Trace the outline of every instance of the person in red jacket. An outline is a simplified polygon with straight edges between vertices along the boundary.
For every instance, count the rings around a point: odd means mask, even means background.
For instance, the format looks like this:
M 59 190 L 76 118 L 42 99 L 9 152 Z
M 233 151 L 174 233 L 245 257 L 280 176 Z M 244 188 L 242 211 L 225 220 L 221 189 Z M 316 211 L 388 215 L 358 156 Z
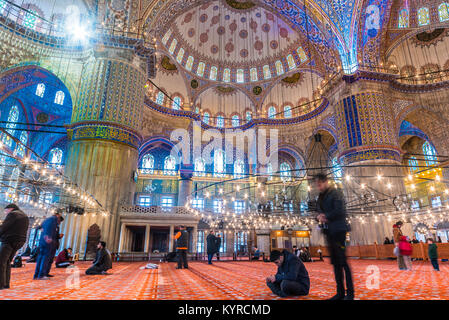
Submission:
M 412 270 L 412 266 L 411 257 L 413 249 L 411 244 L 406 236 L 402 236 L 400 237 L 399 248 L 400 254 L 403 256 L 404 262 L 407 270 L 411 271 Z
M 66 268 L 75 262 L 72 259 L 72 249 L 70 248 L 66 248 L 68 249 L 64 249 L 57 255 L 55 263 L 56 264 L 56 268 Z

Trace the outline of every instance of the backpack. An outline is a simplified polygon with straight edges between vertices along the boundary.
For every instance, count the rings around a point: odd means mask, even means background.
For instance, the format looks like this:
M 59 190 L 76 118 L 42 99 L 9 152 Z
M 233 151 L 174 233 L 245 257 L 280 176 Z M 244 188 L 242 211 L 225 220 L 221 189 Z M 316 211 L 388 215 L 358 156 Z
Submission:
M 23 265 L 22 261 L 22 257 L 18 255 L 14 258 L 14 259 L 11 267 L 14 268 L 21 268 Z

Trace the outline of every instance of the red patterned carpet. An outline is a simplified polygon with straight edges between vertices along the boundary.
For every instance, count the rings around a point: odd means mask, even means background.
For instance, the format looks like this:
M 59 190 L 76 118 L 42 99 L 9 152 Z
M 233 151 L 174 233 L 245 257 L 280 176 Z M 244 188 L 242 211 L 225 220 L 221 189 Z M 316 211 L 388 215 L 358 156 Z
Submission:
M 265 277 L 275 272 L 275 266 L 270 263 L 246 262 L 218 262 L 211 266 L 201 262 L 191 262 L 189 270 L 176 270 L 174 263 L 162 263 L 158 270 L 147 270 L 139 269 L 146 263 L 115 263 L 109 275 L 97 276 L 88 276 L 83 273 L 90 263 L 81 262 L 77 263 L 80 272 L 78 286 L 74 269 L 53 269 L 52 273 L 56 276 L 50 280 L 32 281 L 35 264 L 30 264 L 20 269 L 13 269 L 11 289 L 0 291 L 0 299 L 30 299 L 34 300 L 49 299 L 55 300 L 70 299 L 125 299 L 129 300 L 140 299 L 197 299 L 201 300 L 212 299 L 279 299 L 269 291 L 264 282 Z M 449 263 L 440 263 L 441 272 L 433 271 L 429 262 L 414 262 L 413 271 L 399 271 L 395 261 L 363 260 L 351 260 L 356 288 L 357 299 L 383 299 L 387 300 L 404 299 L 449 299 Z M 311 290 L 309 296 L 294 299 L 326 299 L 334 294 L 335 287 L 331 265 L 327 262 L 306 263 L 311 279 Z M 370 279 L 372 265 L 379 268 L 379 288 L 372 288 L 374 283 Z

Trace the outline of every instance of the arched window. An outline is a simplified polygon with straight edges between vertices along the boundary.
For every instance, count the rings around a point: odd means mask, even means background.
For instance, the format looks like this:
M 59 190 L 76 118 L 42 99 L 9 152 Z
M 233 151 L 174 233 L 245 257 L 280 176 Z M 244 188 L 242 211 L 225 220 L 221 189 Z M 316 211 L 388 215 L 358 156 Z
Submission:
M 157 95 L 156 102 L 158 104 L 162 106 L 164 104 L 164 100 L 165 96 L 163 92 L 159 91 Z
M 217 78 L 218 68 L 216 66 L 212 66 L 210 71 L 210 75 L 209 76 L 210 80 L 214 80 L 214 82 Z
M 62 163 L 63 152 L 61 149 L 57 148 L 54 148 L 50 150 L 49 155 L 49 163 L 54 167 L 59 167 Z
M 41 83 L 40 82 L 37 86 L 35 94 L 40 97 L 43 98 L 45 91 L 45 84 Z
M 245 172 L 244 160 L 238 159 L 234 164 L 234 177 L 236 178 L 240 178 L 244 176 Z
M 227 68 L 225 70 L 224 68 L 223 75 L 223 81 L 226 82 L 230 82 L 231 76 L 230 70 L 231 69 Z
M 303 48 L 302 47 L 298 47 L 297 49 L 297 53 L 300 59 L 301 63 L 303 63 L 308 60 L 308 58 Z
M 218 115 L 217 118 L 217 127 L 222 128 L 224 127 L 224 116 L 222 115 Z
M 3 13 L 5 8 L 6 8 L 7 2 L 4 0 L 0 0 L 0 14 L 1 14 Z
M 185 50 L 182 48 L 180 48 L 180 50 L 178 52 L 176 59 L 178 63 L 181 63 L 184 56 Z
M 61 105 L 63 105 L 64 101 L 65 95 L 63 91 L 57 91 L 55 96 L 54 103 Z
M 276 108 L 273 106 L 272 106 L 268 108 L 268 118 L 271 119 L 275 119 L 276 117 Z
M 177 39 L 173 39 L 171 44 L 169 48 L 169 51 L 172 55 L 175 50 L 177 46 Z
M 164 161 L 164 175 L 176 175 L 176 160 L 173 156 L 169 155 L 171 156 L 167 156 Z
M 15 151 L 15 154 L 21 156 L 19 157 L 23 157 L 25 154 L 25 146 L 27 145 L 28 139 L 28 134 L 26 131 L 22 131 L 22 132 L 19 139 L 21 143 L 22 144 L 18 144 Z
M 290 71 L 291 70 L 295 68 L 296 68 L 296 64 L 292 54 L 290 54 L 287 56 L 287 60 Z
M 36 26 L 37 19 L 37 15 L 35 11 L 33 10 L 29 10 L 27 11 L 21 11 L 24 13 L 23 24 L 24 26 L 34 30 Z
M 268 180 L 272 180 L 273 172 L 273 167 L 271 163 L 268 163 L 266 167 L 266 175 L 268 176 Z
M 284 69 L 281 61 L 279 60 L 278 59 L 275 63 L 277 75 L 282 75 L 284 73 Z
M 246 121 L 249 122 L 252 120 L 252 115 L 250 111 L 246 111 Z
M 204 74 L 205 64 L 204 62 L 200 62 L 198 65 L 197 70 L 197 75 L 202 77 Z
M 342 177 L 342 169 L 337 159 L 337 157 L 334 157 L 332 160 L 332 167 L 333 175 L 335 180 L 340 180 Z
M 219 149 L 214 151 L 214 176 L 219 177 L 223 177 L 225 173 L 225 155 L 223 151 L 224 150 Z
M 192 67 L 193 67 L 194 59 L 192 56 L 189 56 L 186 63 L 186 69 L 189 71 L 191 71 Z
M 178 96 L 176 96 L 173 98 L 172 107 L 175 110 L 180 110 L 181 108 L 181 98 Z
M 145 154 L 142 159 L 142 163 L 141 168 L 142 166 L 141 172 L 144 174 L 153 174 L 154 170 L 154 165 L 155 163 L 154 156 L 150 154 Z
M 17 167 L 15 167 L 12 172 L 10 178 L 9 183 L 9 187 L 5 195 L 5 200 L 8 202 L 13 202 L 13 196 L 15 195 L 18 183 L 19 175 L 19 168 Z
M 250 71 L 250 79 L 252 82 L 257 81 L 258 81 L 258 77 L 257 68 L 251 68 Z
M 237 69 L 236 76 L 237 83 L 243 83 L 244 81 L 244 73 L 243 69 Z
M 205 112 L 203 115 L 203 121 L 204 123 L 209 124 L 210 116 L 208 112 Z
M 291 165 L 286 162 L 282 162 L 280 166 L 280 176 L 283 182 L 290 181 L 291 179 Z
M 292 116 L 292 109 L 290 105 L 286 105 L 285 107 L 284 105 L 284 117 L 287 118 L 291 118 Z
M 194 167 L 194 176 L 203 177 L 205 176 L 206 172 L 205 164 L 205 160 L 202 158 L 198 158 L 195 160 Z
M 270 79 L 271 77 L 271 71 L 269 65 L 264 65 L 263 68 L 264 79 Z
M 409 26 L 409 13 L 407 9 L 405 8 L 399 11 L 398 23 L 398 27 L 401 28 L 408 28 Z
M 418 9 L 418 22 L 419 26 L 424 26 L 429 24 L 430 22 L 430 20 L 429 9 L 425 7 Z
M 409 158 L 408 163 L 409 168 L 410 172 L 411 173 L 412 173 L 418 170 L 418 161 L 416 157 L 413 156 Z
M 449 4 L 444 2 L 445 3 L 440 4 L 438 8 L 439 16 L 439 18 L 440 22 L 444 22 L 449 20 Z
M 426 164 L 429 166 L 436 165 L 437 163 L 437 154 L 435 149 L 427 140 L 423 145 L 422 150 L 423 148 L 423 153 L 425 157 Z
M 10 135 L 14 135 L 17 122 L 19 118 L 19 110 L 18 108 L 16 105 L 12 106 L 9 112 L 9 113 L 6 126 L 6 130 Z M 10 147 L 12 146 L 12 141 L 13 141 L 8 135 L 4 134 L 2 140 L 4 144 Z
M 232 118 L 232 126 L 234 127 L 238 127 L 240 124 L 240 120 L 238 115 L 233 115 Z

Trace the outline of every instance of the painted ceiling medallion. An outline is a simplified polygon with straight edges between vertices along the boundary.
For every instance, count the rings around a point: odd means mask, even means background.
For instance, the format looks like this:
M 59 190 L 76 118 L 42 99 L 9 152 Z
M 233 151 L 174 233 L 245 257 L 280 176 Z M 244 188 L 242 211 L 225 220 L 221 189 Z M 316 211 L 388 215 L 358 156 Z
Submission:
M 302 76 L 299 72 L 287 77 L 286 77 L 282 79 L 282 83 L 290 85 L 295 85 L 302 81 Z
M 417 40 L 421 41 L 422 42 L 429 42 L 434 40 L 443 34 L 445 30 L 444 28 L 439 28 L 429 32 L 423 32 L 416 35 Z
M 170 58 L 166 56 L 164 56 L 161 61 L 161 65 L 165 70 L 170 71 L 177 71 L 177 69 L 176 65 L 170 62 Z
M 236 91 L 235 90 L 233 87 L 225 86 L 219 86 L 215 87 L 215 88 L 217 92 L 218 90 L 218 93 L 223 94 L 232 94 Z

